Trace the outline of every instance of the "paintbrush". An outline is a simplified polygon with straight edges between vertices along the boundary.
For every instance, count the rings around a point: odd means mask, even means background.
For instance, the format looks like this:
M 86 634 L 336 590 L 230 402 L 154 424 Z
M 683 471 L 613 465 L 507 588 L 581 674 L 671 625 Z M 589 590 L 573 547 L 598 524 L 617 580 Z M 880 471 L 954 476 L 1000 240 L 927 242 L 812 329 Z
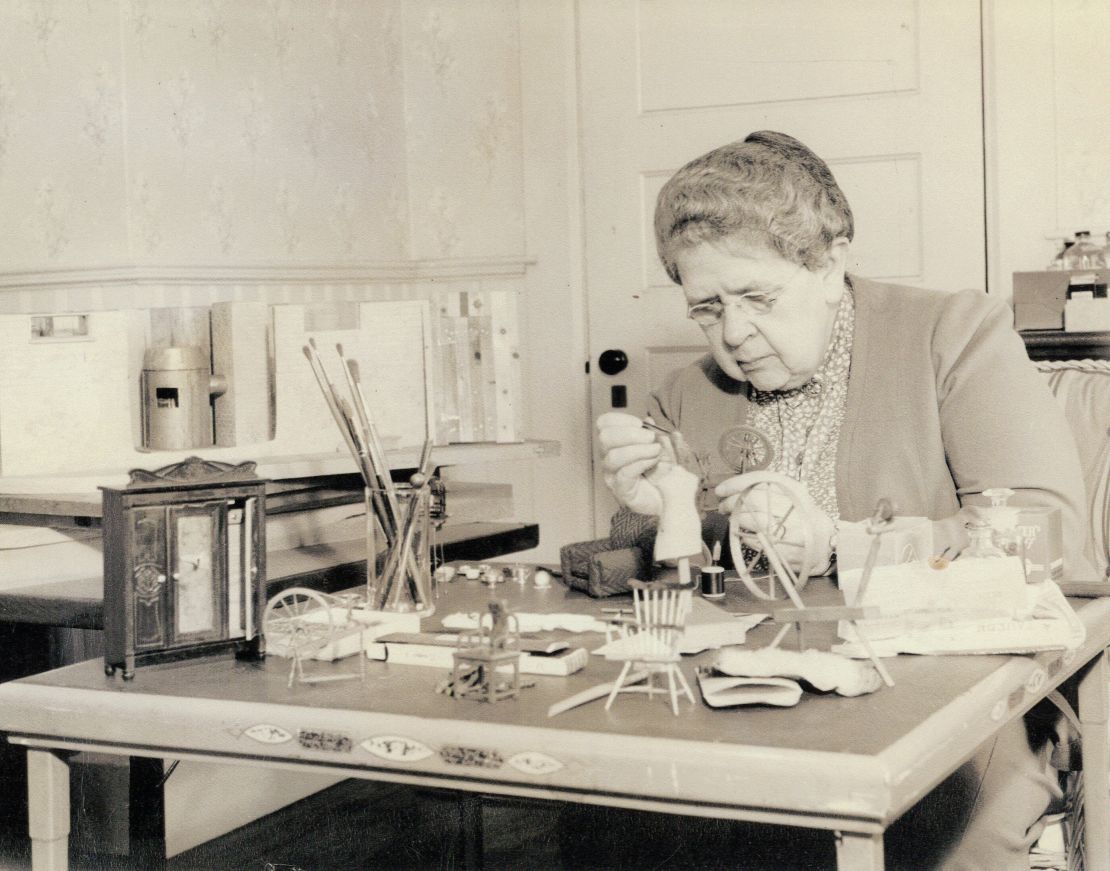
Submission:
M 360 419 L 366 429 L 369 452 L 377 472 L 379 483 L 386 496 L 392 514 L 396 518 L 398 511 L 396 493 L 383 447 L 363 391 L 358 362 L 352 359 L 344 359 L 345 371 Z M 337 349 L 342 359 L 342 346 L 337 344 Z
M 309 344 L 302 347 L 305 355 L 309 361 L 327 406 L 352 456 L 359 471 L 368 486 L 371 482 L 368 469 L 364 465 L 360 456 L 359 449 L 355 443 L 351 424 L 339 407 L 334 389 L 324 369 L 313 340 L 309 339 Z

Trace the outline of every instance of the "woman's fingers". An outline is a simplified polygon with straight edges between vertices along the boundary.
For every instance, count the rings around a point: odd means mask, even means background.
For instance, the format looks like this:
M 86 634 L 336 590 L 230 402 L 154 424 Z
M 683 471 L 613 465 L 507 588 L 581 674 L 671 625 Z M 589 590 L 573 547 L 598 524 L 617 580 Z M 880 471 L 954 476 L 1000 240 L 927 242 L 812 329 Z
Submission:
M 632 444 L 613 448 L 606 451 L 603 458 L 603 468 L 607 471 L 613 473 L 621 472 L 629 464 L 646 464 L 645 468 L 651 468 L 658 461 L 661 451 L 661 447 L 653 441 L 646 444 Z
M 640 428 L 618 427 L 610 426 L 599 430 L 598 438 L 603 451 L 634 444 L 650 444 L 656 441 L 655 434 L 650 431 Z
M 636 416 L 623 412 L 605 412 L 598 417 L 596 423 L 598 429 L 601 430 L 608 427 L 617 427 L 642 428 L 642 420 Z
M 658 462 L 658 457 L 631 462 L 614 471 L 613 475 L 616 480 L 622 482 L 630 482 L 642 476 L 656 466 Z

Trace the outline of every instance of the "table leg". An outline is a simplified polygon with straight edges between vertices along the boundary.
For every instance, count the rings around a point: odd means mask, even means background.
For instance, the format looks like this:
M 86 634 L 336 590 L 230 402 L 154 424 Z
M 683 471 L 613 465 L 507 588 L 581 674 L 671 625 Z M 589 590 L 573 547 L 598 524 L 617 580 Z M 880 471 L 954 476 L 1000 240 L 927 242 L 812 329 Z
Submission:
M 461 868 L 465 871 L 481 871 L 483 864 L 483 840 L 482 795 L 463 791 L 458 796 L 459 825 L 460 829 L 459 834 L 458 855 Z
M 1082 728 L 1082 761 L 1084 776 L 1084 850 L 1087 871 L 1108 871 L 1110 867 L 1110 752 L 1108 722 L 1110 711 L 1110 685 L 1110 668 L 1107 663 L 1107 654 L 1104 650 L 1093 661 L 1078 685 L 1079 718 Z
M 32 844 L 32 871 L 65 871 L 68 867 L 68 838 L 70 830 L 70 789 L 69 766 L 65 757 L 52 751 L 28 749 L 27 754 L 29 821 L 28 829 Z
M 884 849 L 882 833 L 870 834 L 837 831 L 836 836 L 837 871 L 881 871 L 884 867 Z
M 130 865 L 136 871 L 153 871 L 164 868 L 166 859 L 164 783 L 166 778 L 162 759 L 144 757 L 131 757 L 129 781 L 129 823 L 128 832 Z

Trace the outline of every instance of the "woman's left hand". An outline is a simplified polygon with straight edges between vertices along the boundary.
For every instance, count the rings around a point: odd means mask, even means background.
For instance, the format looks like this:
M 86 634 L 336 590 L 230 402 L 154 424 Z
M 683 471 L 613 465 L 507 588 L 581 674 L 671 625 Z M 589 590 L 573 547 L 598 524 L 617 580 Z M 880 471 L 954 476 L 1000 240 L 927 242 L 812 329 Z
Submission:
M 732 515 L 733 524 L 740 530 L 739 539 L 750 548 L 763 550 L 755 533 L 763 530 L 792 570 L 797 571 L 803 564 L 806 523 L 812 528 L 813 536 L 808 559 L 811 574 L 823 574 L 831 567 L 832 539 L 836 522 L 817 505 L 803 486 L 794 482 L 796 490 L 802 493 L 797 505 L 779 487 L 764 485 L 751 486 L 742 474 L 727 479 L 716 487 L 715 492 L 720 500 L 718 512 Z M 747 490 L 746 494 L 741 503 L 741 492 Z

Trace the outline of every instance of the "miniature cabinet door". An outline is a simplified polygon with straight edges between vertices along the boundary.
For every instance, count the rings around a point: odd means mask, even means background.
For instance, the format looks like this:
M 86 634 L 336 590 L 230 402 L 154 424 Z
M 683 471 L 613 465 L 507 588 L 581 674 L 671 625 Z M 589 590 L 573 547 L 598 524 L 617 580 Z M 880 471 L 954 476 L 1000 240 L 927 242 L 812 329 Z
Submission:
M 226 639 L 228 635 L 228 584 L 227 557 L 220 543 L 227 540 L 227 503 L 221 500 L 170 506 L 167 512 L 170 527 L 168 541 L 168 565 L 170 570 L 169 621 L 168 646 Z
M 167 506 L 136 507 L 131 510 L 131 548 L 134 566 L 131 589 L 135 653 L 158 650 L 200 642 L 221 640 L 228 637 L 228 582 L 227 557 L 218 544 L 226 539 L 227 505 L 223 500 Z
M 130 512 L 130 548 L 133 568 L 130 589 L 132 600 L 133 630 L 133 645 L 136 652 L 165 648 L 167 644 L 167 624 L 168 606 L 166 510 L 164 506 L 134 508 Z

